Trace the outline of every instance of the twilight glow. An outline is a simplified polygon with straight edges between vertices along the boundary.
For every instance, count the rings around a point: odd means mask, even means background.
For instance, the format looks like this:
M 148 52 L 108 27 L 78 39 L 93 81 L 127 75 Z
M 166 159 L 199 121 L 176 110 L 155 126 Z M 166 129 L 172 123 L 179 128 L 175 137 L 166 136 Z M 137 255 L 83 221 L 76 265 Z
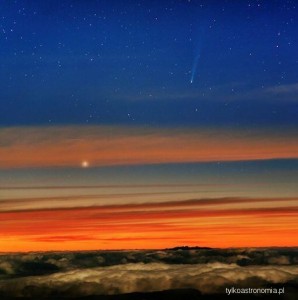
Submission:
M 292 1 L 173 1 L 39 1 L 32 3 L 21 1 L 3 1 L 1 11 L 0 38 L 1 42 L 0 95 L 0 252 L 31 251 L 119 249 L 159 249 L 182 245 L 212 247 L 282 247 L 297 246 L 298 218 L 298 103 L 297 44 L 298 28 L 297 14 Z

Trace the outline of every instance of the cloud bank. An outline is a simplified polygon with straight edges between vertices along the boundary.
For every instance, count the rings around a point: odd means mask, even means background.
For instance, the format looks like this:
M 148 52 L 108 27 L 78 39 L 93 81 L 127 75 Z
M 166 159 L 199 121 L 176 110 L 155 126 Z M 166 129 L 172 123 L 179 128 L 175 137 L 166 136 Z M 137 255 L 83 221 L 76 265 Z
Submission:
M 82 296 L 108 294 L 119 294 L 137 292 L 148 292 L 175 289 L 193 288 L 198 290 L 203 293 L 223 293 L 225 288 L 233 286 L 246 287 L 258 287 L 276 284 L 284 284 L 290 281 L 297 281 L 298 271 L 298 266 L 255 266 L 241 267 L 235 264 L 215 263 L 187 265 L 169 265 L 161 263 L 138 263 L 132 264 L 119 265 L 108 267 L 90 268 L 43 276 L 28 277 L 19 279 L 12 279 L 0 282 L 0 289 L 3 295 L 15 297 L 34 296 L 42 295 L 47 296 L 57 295 L 62 296 Z
M 23 254 L 1 254 L 0 259 L 0 297 L 50 297 L 57 296 L 78 297 L 92 295 L 116 295 L 126 293 L 141 292 L 145 293 L 149 292 L 176 289 L 195 289 L 204 294 L 224 293 L 226 287 L 270 287 L 278 285 L 287 285 L 298 286 L 298 252 L 296 248 L 266 249 L 222 249 L 177 247 L 173 249 L 137 251 L 106 251 L 72 252 L 33 253 Z

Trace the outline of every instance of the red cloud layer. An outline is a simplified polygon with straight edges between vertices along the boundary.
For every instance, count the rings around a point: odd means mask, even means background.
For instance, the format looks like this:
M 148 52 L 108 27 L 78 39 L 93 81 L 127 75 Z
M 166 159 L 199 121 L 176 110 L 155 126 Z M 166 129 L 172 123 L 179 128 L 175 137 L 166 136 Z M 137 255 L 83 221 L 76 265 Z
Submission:
M 184 244 L 222 247 L 241 246 L 294 246 L 295 242 L 293 239 L 294 233 L 298 228 L 298 206 L 255 208 L 245 207 L 248 202 L 270 202 L 270 199 L 212 199 L 149 204 L 126 205 L 48 210 L 37 210 L 0 213 L 0 250 L 5 251 L 34 250 L 92 249 L 155 248 L 160 248 Z M 238 202 L 238 208 L 225 208 L 224 205 Z M 278 199 L 271 199 L 274 203 Z

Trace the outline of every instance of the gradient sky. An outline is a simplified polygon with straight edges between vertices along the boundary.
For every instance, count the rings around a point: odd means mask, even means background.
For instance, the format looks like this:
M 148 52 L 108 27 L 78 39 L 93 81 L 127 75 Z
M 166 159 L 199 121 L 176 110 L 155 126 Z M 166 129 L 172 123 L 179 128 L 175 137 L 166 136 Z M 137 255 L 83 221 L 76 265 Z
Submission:
M 222 247 L 255 246 L 296 246 L 295 233 L 298 229 L 298 129 L 298 21 L 295 1 L 81 1 L 16 1 L 1 2 L 0 24 L 0 251 L 157 248 L 187 245 Z

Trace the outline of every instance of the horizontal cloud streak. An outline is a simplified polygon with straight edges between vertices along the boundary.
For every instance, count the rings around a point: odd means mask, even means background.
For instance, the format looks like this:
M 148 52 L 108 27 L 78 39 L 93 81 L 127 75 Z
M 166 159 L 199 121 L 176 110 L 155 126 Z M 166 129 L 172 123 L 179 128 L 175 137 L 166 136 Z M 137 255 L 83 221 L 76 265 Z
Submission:
M 280 85 L 267 88 L 266 91 L 266 92 L 277 95 L 284 94 L 297 94 L 298 90 L 298 83 L 294 83 L 292 84 Z
M 4 248 L 17 251 L 17 245 L 26 249 L 47 249 L 49 242 L 52 249 L 60 249 L 63 241 L 65 249 L 77 249 L 78 245 L 84 249 L 91 249 L 106 248 L 110 249 L 123 248 L 158 248 L 179 243 L 183 244 L 196 245 L 199 241 L 202 245 L 219 247 L 236 246 L 267 246 L 280 245 L 281 239 L 286 246 L 296 246 L 295 242 L 292 237 L 294 232 L 298 229 L 298 198 L 221 198 L 217 199 L 197 199 L 151 203 L 133 203 L 83 207 L 66 207 L 25 209 L 18 211 L 7 211 L 3 210 L 0 214 L 0 226 L 3 230 L 0 235 L 0 250 Z M 14 244 L 14 248 L 9 248 L 10 243 Z M 225 236 L 224 240 L 218 237 Z
M 126 128 L 102 126 L 86 127 L 46 127 L 42 128 L 32 127 L 24 127 L 2 128 L 0 135 L 1 146 L 0 151 L 0 168 L 9 168 L 42 167 L 65 166 L 80 166 L 83 160 L 87 160 L 91 166 L 101 166 L 143 164 L 168 163 L 193 162 L 228 161 L 254 160 L 284 158 L 298 158 L 298 143 L 294 132 L 286 134 L 269 131 L 217 129 L 200 129 L 174 128 L 170 129 L 150 128 Z
M 289 203 L 298 204 L 298 197 L 284 198 L 240 198 L 234 197 L 212 198 L 193 199 L 172 201 L 144 202 L 139 203 L 130 201 L 129 203 L 119 204 L 100 204 L 101 200 L 97 205 L 94 204 L 94 200 L 125 198 L 133 199 L 144 195 L 149 197 L 151 196 L 167 194 L 171 194 L 171 192 L 165 192 L 151 193 L 118 194 L 104 194 L 94 195 L 72 196 L 49 197 L 32 199 L 28 198 L 22 199 L 18 199 L 0 200 L 0 212 L 11 212 L 42 211 L 47 210 L 52 211 L 64 209 L 66 210 L 71 209 L 75 210 L 84 208 L 98 210 L 105 212 L 114 212 L 129 211 L 151 209 L 176 208 L 183 207 L 195 207 L 212 206 L 216 205 L 218 208 L 220 205 L 231 204 L 236 204 L 239 206 L 243 206 L 243 204 L 254 204 L 254 208 L 259 203 L 268 203 L 274 205 Z M 186 192 L 172 192 L 176 194 L 177 193 L 186 194 Z M 19 204 L 20 208 L 12 208 Z M 53 205 L 54 202 L 57 205 Z M 80 204 L 77 206 L 74 204 Z

